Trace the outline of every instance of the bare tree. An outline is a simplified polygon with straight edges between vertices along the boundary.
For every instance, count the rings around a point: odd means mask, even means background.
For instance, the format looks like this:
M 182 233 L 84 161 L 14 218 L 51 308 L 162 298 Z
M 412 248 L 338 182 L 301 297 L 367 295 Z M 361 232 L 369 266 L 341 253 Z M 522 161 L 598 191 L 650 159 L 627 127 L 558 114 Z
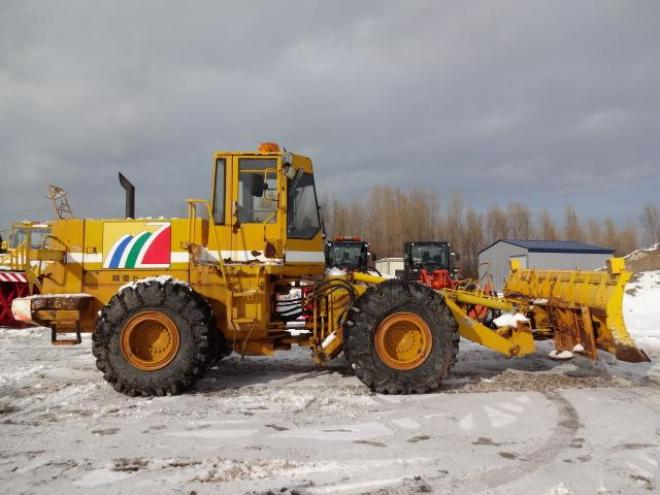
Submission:
M 510 203 L 508 209 L 509 235 L 516 239 L 521 239 L 526 240 L 533 237 L 533 233 L 530 209 L 525 205 L 518 203 Z
M 464 209 L 464 201 L 460 193 L 454 193 L 451 198 L 446 215 L 446 224 L 448 240 L 452 246 L 452 250 L 456 252 L 461 252 L 463 248 L 464 217 L 463 213 Z
M 410 229 L 409 223 L 410 219 L 410 214 L 408 210 L 408 199 L 407 195 L 397 188 L 391 190 L 391 195 L 393 202 L 388 211 L 388 215 L 391 227 L 389 234 L 386 240 L 387 244 L 387 251 L 392 257 L 395 253 L 400 256 L 403 243 L 407 236 Z
M 496 205 L 489 209 L 486 215 L 487 242 L 493 242 L 500 239 L 505 239 L 509 236 L 508 223 L 506 214 Z
M 607 248 L 617 249 L 616 248 L 618 244 L 619 232 L 615 224 L 611 218 L 607 217 L 604 221 L 603 228 L 604 232 L 603 237 L 603 241 Z
M 644 242 L 648 244 L 655 244 L 660 242 L 660 213 L 656 205 L 652 203 L 648 203 L 644 206 L 641 218 L 641 223 L 644 235 Z
M 343 234 L 347 228 L 347 209 L 345 205 L 335 200 L 331 204 L 330 212 L 331 224 L 329 228 L 330 235 L 333 237 Z
M 541 239 L 546 240 L 557 240 L 558 237 L 556 224 L 547 209 L 543 209 L 540 214 L 540 220 L 539 235 Z
M 466 225 L 463 243 L 463 250 L 461 254 L 463 256 L 461 265 L 462 269 L 462 275 L 466 277 L 478 278 L 478 259 L 479 251 L 484 247 L 484 236 L 483 217 L 471 207 L 467 210 L 466 219 Z
M 403 191 L 399 188 L 388 186 L 374 186 L 371 191 L 367 201 L 354 200 L 348 203 L 324 197 L 321 201 L 328 236 L 347 235 L 358 235 L 367 239 L 370 243 L 373 251 L 382 257 L 401 256 L 404 242 L 414 240 L 445 240 L 451 243 L 452 250 L 464 256 L 462 265 L 465 276 L 476 276 L 478 267 L 478 252 L 490 243 L 505 238 L 531 239 L 536 238 L 555 240 L 561 237 L 576 241 L 588 240 L 593 243 L 606 245 L 616 250 L 617 254 L 625 254 L 638 247 L 639 236 L 635 225 L 629 224 L 620 229 L 610 217 L 601 223 L 591 219 L 582 225 L 575 209 L 570 205 L 566 207 L 563 229 L 559 228 L 546 208 L 537 213 L 538 223 L 534 225 L 529 207 L 520 203 L 510 203 L 505 211 L 497 205 L 492 206 L 484 215 L 471 207 L 466 209 L 464 200 L 460 193 L 455 193 L 447 202 L 442 216 L 443 207 L 436 191 L 422 190 Z M 660 239 L 660 220 L 657 207 L 651 203 L 644 207 L 641 222 L 645 239 L 652 242 Z
M 439 213 L 440 211 L 438 195 L 434 191 L 414 190 L 409 195 L 409 213 L 411 218 L 409 220 L 415 239 L 434 239 L 434 233 L 435 227 L 440 217 Z
M 365 236 L 365 206 L 357 200 L 354 200 L 349 203 L 346 215 L 346 232 L 340 233 L 340 234 L 363 237 Z
M 594 244 L 599 245 L 603 243 L 603 231 L 602 227 L 600 223 L 593 219 L 589 219 L 587 224 L 588 230 L 588 241 Z
M 581 225 L 579 219 L 578 215 L 573 207 L 569 205 L 566 208 L 565 212 L 565 216 L 564 235 L 566 240 L 575 241 L 583 241 L 584 237 Z
M 366 239 L 370 244 L 371 251 L 382 257 L 388 256 L 386 249 L 386 239 L 388 234 L 389 224 L 387 217 L 389 205 L 387 199 L 387 195 L 382 186 L 374 186 L 369 194 L 366 233 Z
M 637 229 L 634 223 L 629 223 L 625 228 L 621 230 L 616 252 L 615 254 L 618 256 L 624 256 L 630 253 L 639 247 L 638 242 L 638 236 Z

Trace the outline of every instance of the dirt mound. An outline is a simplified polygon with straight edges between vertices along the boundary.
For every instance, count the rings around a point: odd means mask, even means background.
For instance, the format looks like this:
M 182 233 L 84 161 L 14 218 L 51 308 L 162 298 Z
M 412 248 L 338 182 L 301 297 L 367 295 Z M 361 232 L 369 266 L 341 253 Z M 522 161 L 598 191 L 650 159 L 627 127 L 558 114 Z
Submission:
M 626 267 L 628 270 L 634 273 L 646 271 L 660 270 L 660 244 L 656 244 L 649 248 L 636 250 L 629 254 L 625 257 Z

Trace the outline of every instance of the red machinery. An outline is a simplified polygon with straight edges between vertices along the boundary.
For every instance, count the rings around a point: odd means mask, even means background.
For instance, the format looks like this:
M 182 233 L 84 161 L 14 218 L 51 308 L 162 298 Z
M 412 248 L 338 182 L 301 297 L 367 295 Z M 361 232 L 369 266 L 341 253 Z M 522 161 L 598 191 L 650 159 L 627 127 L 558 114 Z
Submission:
M 404 279 L 412 281 L 418 281 L 436 290 L 447 288 L 456 288 L 463 282 L 458 279 L 458 269 L 452 266 L 454 259 L 458 260 L 458 256 L 450 252 L 450 243 L 437 241 L 412 241 L 404 243 Z
M 435 290 L 464 288 L 468 290 L 473 291 L 477 289 L 477 285 L 469 280 L 459 278 L 459 269 L 453 264 L 461 259 L 457 254 L 452 253 L 448 242 L 434 241 L 413 241 L 404 243 L 404 276 L 406 280 L 416 281 Z M 473 318 L 479 321 L 484 321 L 488 315 L 488 308 L 478 305 L 468 308 L 468 314 Z M 492 288 L 489 283 L 479 292 L 489 295 L 493 294 Z
M 13 299 L 29 295 L 29 286 L 27 278 L 23 272 L 4 270 L 0 270 L 0 326 L 13 326 L 19 323 L 14 320 L 11 310 L 11 303 Z
M 456 289 L 461 283 L 461 281 L 452 278 L 448 269 L 442 269 L 428 270 L 423 268 L 419 270 L 419 276 L 418 280 L 423 284 L 437 290 L 447 288 Z

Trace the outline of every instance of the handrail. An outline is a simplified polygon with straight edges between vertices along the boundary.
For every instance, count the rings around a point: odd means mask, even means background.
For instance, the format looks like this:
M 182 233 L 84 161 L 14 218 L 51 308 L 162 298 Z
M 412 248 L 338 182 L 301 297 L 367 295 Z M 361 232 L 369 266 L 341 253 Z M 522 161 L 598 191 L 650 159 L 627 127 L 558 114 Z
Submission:
M 213 232 L 215 243 L 218 247 L 219 253 L 218 259 L 221 272 L 226 281 L 227 279 L 227 272 L 222 255 L 220 243 L 218 237 L 216 226 L 212 213 L 211 207 L 208 201 L 203 199 L 187 199 L 188 209 L 188 240 L 189 244 L 193 244 L 196 236 L 195 226 L 197 217 L 197 205 L 205 205 L 207 212 L 210 232 Z

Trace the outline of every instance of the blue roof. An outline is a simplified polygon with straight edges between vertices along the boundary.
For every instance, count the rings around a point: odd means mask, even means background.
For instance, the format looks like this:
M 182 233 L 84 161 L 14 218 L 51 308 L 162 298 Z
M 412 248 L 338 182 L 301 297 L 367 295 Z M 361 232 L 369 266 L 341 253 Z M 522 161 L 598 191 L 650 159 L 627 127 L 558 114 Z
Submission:
M 614 254 L 614 249 L 581 242 L 571 241 L 543 240 L 528 240 L 500 239 L 480 251 L 480 253 L 485 251 L 499 242 L 503 242 L 526 249 L 530 252 L 567 253 L 600 254 Z

